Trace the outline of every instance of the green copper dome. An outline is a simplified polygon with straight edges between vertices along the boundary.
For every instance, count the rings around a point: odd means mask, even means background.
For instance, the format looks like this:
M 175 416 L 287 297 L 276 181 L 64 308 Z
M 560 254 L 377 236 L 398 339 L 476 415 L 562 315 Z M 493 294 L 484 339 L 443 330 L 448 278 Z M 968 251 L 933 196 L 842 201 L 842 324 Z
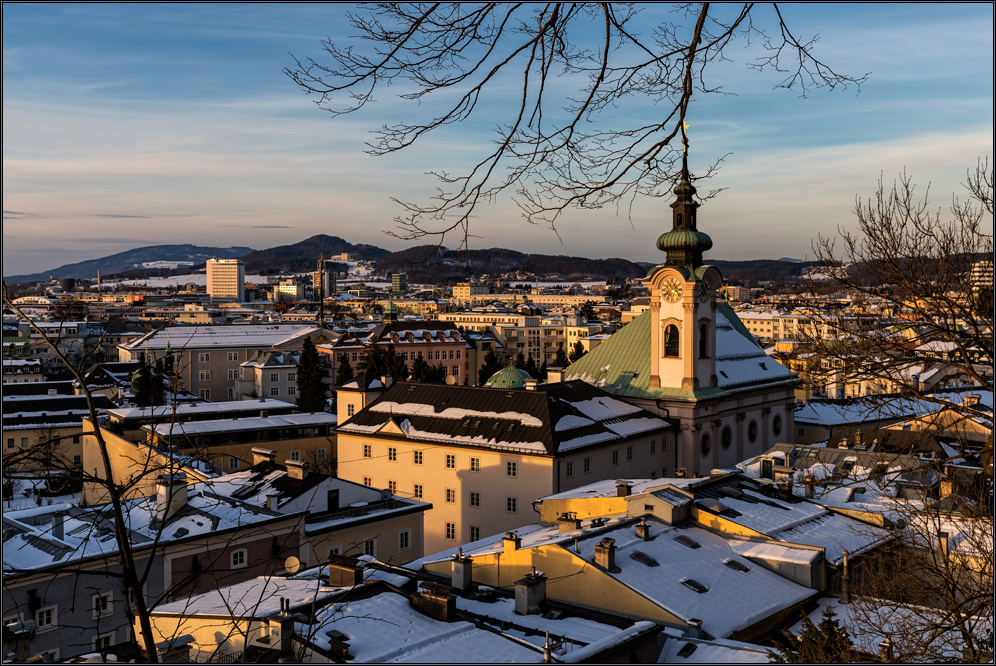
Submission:
M 531 376 L 523 370 L 516 368 L 513 364 L 496 373 L 485 383 L 485 387 L 507 389 L 520 389 L 525 386 L 526 380 L 531 379 Z
M 709 235 L 695 230 L 684 228 L 686 229 L 673 229 L 661 235 L 657 241 L 657 246 L 659 250 L 667 252 L 673 251 L 688 250 L 700 253 L 707 251 L 712 248 L 713 242 Z

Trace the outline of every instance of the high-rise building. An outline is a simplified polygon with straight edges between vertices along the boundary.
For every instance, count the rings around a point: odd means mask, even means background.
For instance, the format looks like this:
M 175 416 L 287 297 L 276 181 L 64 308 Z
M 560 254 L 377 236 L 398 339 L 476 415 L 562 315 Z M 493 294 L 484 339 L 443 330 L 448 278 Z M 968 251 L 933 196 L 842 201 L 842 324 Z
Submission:
M 390 273 L 390 278 L 392 283 L 391 290 L 392 295 L 402 295 L 408 292 L 408 284 L 407 273 L 393 272 L 395 273 Z
M 244 263 L 239 259 L 209 259 L 207 263 L 207 289 L 209 297 L 213 300 L 226 300 L 245 301 L 245 270 Z

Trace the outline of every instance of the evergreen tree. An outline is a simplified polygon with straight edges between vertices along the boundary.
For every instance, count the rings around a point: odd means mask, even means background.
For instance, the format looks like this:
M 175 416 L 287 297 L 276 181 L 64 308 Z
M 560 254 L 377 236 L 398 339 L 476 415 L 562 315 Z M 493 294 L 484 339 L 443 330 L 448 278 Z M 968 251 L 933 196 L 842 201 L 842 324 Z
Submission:
M 519 369 L 524 369 L 526 364 L 526 359 L 522 351 L 519 351 L 514 360 L 514 366 Z
M 582 343 L 578 340 L 573 346 L 569 356 L 569 361 L 572 365 L 575 362 L 587 353 Z
M 482 386 L 496 373 L 503 368 L 498 358 L 496 351 L 492 349 L 487 352 L 483 362 L 478 371 L 478 385 Z
M 326 409 L 326 390 L 323 382 L 324 368 L 318 351 L 312 339 L 308 336 L 304 341 L 296 372 L 297 376 L 297 408 L 304 412 L 320 412 Z
M 597 317 L 594 308 L 594 301 L 586 301 L 581 307 L 579 311 L 579 315 L 587 321 L 594 321 Z
M 154 406 L 159 406 L 165 404 L 164 379 L 164 363 L 162 358 L 156 360 L 155 371 L 151 374 L 151 379 L 149 388 L 150 404 Z
M 385 374 L 389 375 L 396 381 L 407 381 L 409 374 L 407 363 L 404 359 L 401 354 L 396 352 L 393 343 L 387 347 L 385 354 Z
M 525 365 L 521 369 L 528 373 L 531 378 L 537 379 L 539 378 L 540 372 L 538 367 L 536 363 L 531 354 L 527 358 Z
M 341 386 L 348 383 L 354 379 L 354 373 L 350 362 L 345 357 L 344 353 L 342 360 L 340 360 L 336 375 L 334 382 L 335 386 Z
M 546 382 L 548 375 L 548 365 L 545 360 L 541 366 L 540 365 L 539 371 L 539 375 L 538 379 L 542 382 Z
M 359 361 L 357 367 L 357 371 L 362 374 L 368 374 L 374 376 L 382 376 L 386 365 L 384 357 L 383 349 L 373 342 L 369 342 L 365 347 L 363 355 Z
M 832 607 L 828 606 L 823 609 L 821 622 L 817 626 L 804 614 L 802 620 L 801 630 L 798 636 L 793 635 L 789 630 L 783 630 L 781 639 L 776 639 L 777 652 L 769 652 L 769 658 L 776 663 L 845 663 L 854 661 L 853 644 L 845 627 L 840 624 Z
M 417 356 L 415 360 L 412 363 L 410 370 L 410 380 L 414 382 L 425 382 L 431 371 L 431 368 L 422 356 Z
M 554 363 L 554 367 L 566 368 L 570 363 L 568 356 L 563 347 L 562 342 L 558 347 L 556 357 Z
M 139 407 L 146 407 L 152 405 L 152 385 L 153 379 L 152 375 L 145 352 L 141 352 L 139 358 L 139 366 L 132 376 L 132 390 L 134 397 L 135 404 Z

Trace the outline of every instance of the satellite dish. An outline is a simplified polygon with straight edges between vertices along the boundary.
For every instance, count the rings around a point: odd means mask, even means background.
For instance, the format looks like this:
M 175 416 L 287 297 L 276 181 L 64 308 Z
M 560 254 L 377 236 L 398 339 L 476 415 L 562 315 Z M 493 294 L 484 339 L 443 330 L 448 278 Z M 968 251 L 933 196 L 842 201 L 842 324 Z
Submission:
M 285 561 L 285 569 L 287 573 L 292 574 L 296 574 L 301 568 L 301 563 L 299 559 L 295 556 L 289 556 Z
M 451 375 L 447 375 L 445 381 L 447 385 L 455 385 L 456 381 L 456 380 L 455 376 Z

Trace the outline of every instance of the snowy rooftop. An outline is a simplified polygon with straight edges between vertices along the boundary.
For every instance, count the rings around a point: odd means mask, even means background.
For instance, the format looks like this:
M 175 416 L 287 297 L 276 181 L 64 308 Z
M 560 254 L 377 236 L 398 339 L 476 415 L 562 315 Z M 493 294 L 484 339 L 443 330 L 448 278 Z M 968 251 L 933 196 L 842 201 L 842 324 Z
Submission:
M 229 432 L 254 431 L 278 428 L 335 425 L 337 421 L 337 415 L 321 412 L 319 413 L 300 413 L 262 417 L 248 417 L 211 420 L 191 421 L 179 423 L 164 423 L 153 426 L 146 425 L 141 429 L 155 432 L 158 436 L 185 436 Z
M 322 329 L 312 326 L 296 324 L 240 324 L 217 326 L 175 326 L 165 327 L 135 340 L 124 343 L 119 347 L 129 350 L 164 350 L 168 347 L 173 350 L 238 347 L 267 348 L 292 342 L 306 335 L 314 335 L 320 333 Z
M 718 639 L 708 640 L 683 637 L 681 638 L 671 638 L 666 642 L 657 663 L 680 664 L 714 664 L 737 663 L 770 663 L 767 649 L 753 644 L 730 640 Z
M 117 420 L 132 419 L 153 419 L 161 421 L 169 420 L 175 415 L 178 420 L 187 420 L 191 418 L 212 414 L 222 415 L 242 412 L 284 410 L 289 411 L 296 409 L 294 404 L 278 400 L 262 398 L 264 399 L 241 400 L 215 403 L 205 402 L 184 403 L 175 405 L 168 405 L 152 408 L 131 407 L 108 410 L 108 414 Z

